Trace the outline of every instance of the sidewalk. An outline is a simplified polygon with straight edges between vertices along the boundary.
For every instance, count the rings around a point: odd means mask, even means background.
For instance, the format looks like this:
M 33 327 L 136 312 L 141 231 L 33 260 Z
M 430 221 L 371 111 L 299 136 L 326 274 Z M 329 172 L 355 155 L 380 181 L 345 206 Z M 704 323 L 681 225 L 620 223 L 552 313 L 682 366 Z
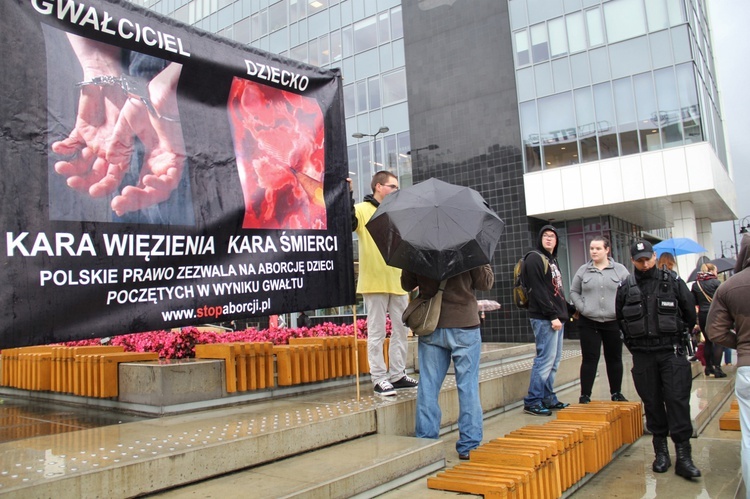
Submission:
M 732 396 L 720 409 L 697 438 L 691 440 L 694 461 L 704 477 L 691 482 L 674 474 L 674 464 L 666 474 L 656 474 L 650 469 L 654 458 L 650 435 L 645 435 L 619 455 L 601 471 L 587 480 L 580 488 L 566 492 L 565 497 L 592 499 L 608 498 L 629 499 L 654 498 L 685 498 L 738 499 L 745 498 L 744 488 L 738 491 L 741 482 L 740 459 L 740 431 L 719 431 L 719 417 L 728 410 Z M 549 419 L 524 414 L 520 408 L 485 420 L 484 429 L 484 442 L 499 437 L 524 425 L 545 423 Z M 473 497 L 468 495 L 427 489 L 426 479 L 420 479 L 381 496 L 385 499 L 397 499 L 455 497 Z M 728 377 L 724 380 L 717 380 L 700 375 L 693 380 L 691 406 L 697 408 L 701 405 L 703 394 L 711 390 L 712 386 L 734 378 L 734 367 L 725 367 Z M 632 357 L 624 350 L 625 374 L 623 380 L 623 394 L 630 400 L 639 400 L 631 377 Z M 455 443 L 459 435 L 454 431 L 442 437 L 446 459 L 446 469 L 459 464 L 455 450 Z M 609 395 L 605 366 L 603 359 L 599 367 L 599 375 L 596 380 L 592 399 L 607 400 Z M 577 402 L 579 394 L 579 385 L 557 392 L 563 402 Z M 675 458 L 673 446 L 670 442 L 670 453 L 673 463 Z M 188 497 L 175 495 L 169 497 Z

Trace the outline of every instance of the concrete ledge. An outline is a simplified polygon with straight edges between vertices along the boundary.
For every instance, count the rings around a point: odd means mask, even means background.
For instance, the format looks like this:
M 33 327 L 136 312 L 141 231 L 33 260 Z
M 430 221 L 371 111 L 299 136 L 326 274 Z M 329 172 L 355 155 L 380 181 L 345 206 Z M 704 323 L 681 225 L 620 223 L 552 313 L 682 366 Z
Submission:
M 186 496 L 191 494 L 214 497 L 228 497 L 237 496 L 240 490 L 247 491 L 246 496 L 290 498 L 297 497 L 326 499 L 331 498 L 370 497 L 384 493 L 401 485 L 403 479 L 411 481 L 431 473 L 446 466 L 441 442 L 437 440 L 418 439 L 397 436 L 371 435 L 306 454 L 218 478 L 198 486 L 188 486 L 180 489 L 180 494 Z
M 193 482 L 273 461 L 371 434 L 376 430 L 373 411 L 356 411 L 303 424 L 291 420 L 284 429 L 255 429 L 254 424 L 274 420 L 275 409 L 269 411 L 249 413 L 227 411 L 222 417 L 214 415 L 204 420 L 204 415 L 184 416 L 118 425 L 25 440 L 20 448 L 13 442 L 0 445 L 3 460 L 27 463 L 31 465 L 16 477 L 3 477 L 0 481 L 2 494 L 12 497 L 54 497 L 58 499 L 89 497 L 123 498 L 136 496 Z M 34 467 L 41 467 L 41 472 L 35 472 Z
M 224 385 L 225 373 L 224 362 L 220 360 L 200 359 L 184 359 L 167 361 L 131 363 L 124 363 L 119 365 L 119 391 L 118 400 L 126 403 L 167 406 L 225 397 L 227 393 Z

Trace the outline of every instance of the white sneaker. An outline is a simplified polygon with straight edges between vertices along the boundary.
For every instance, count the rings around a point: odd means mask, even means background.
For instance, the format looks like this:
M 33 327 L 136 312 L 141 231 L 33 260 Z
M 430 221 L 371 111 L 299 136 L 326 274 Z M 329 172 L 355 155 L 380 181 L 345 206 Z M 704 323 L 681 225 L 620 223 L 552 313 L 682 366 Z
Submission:
M 397 394 L 393 386 L 390 382 L 386 380 L 382 380 L 374 386 L 374 391 L 377 395 L 386 396 L 393 396 Z

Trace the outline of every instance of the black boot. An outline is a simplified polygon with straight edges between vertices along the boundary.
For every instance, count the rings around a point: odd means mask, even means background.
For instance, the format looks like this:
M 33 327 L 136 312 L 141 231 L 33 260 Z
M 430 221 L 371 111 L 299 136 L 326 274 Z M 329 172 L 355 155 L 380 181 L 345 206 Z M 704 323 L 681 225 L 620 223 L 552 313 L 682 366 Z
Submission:
M 653 446 L 655 454 L 655 459 L 652 465 L 652 470 L 657 473 L 663 473 L 667 471 L 671 465 L 667 440 L 666 437 L 653 436 Z
M 723 378 L 727 377 L 726 373 L 724 373 L 720 366 L 714 366 L 713 369 L 715 378 Z
M 676 453 L 676 458 L 675 473 L 687 479 L 701 477 L 701 472 L 693 463 L 691 455 L 691 446 L 689 441 L 679 443 L 675 443 Z

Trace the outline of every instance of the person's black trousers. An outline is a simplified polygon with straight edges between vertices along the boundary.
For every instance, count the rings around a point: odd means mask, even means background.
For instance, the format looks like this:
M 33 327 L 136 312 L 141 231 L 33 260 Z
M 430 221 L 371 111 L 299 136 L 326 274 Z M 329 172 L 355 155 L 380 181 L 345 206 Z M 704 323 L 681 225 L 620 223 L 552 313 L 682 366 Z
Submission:
M 591 396 L 600 357 L 600 352 L 603 345 L 607 374 L 611 393 L 617 393 L 621 392 L 623 372 L 622 355 L 622 341 L 617 321 L 599 322 L 593 321 L 581 315 L 579 322 L 580 343 L 582 352 L 582 362 L 580 370 L 581 388 L 581 395 Z
M 691 423 L 689 405 L 692 376 L 690 364 L 685 355 L 676 355 L 672 349 L 652 352 L 632 351 L 633 363 L 632 375 L 637 392 L 644 404 L 647 428 L 654 436 L 663 437 L 670 435 L 673 441 L 677 443 L 685 442 L 691 438 L 693 431 Z

